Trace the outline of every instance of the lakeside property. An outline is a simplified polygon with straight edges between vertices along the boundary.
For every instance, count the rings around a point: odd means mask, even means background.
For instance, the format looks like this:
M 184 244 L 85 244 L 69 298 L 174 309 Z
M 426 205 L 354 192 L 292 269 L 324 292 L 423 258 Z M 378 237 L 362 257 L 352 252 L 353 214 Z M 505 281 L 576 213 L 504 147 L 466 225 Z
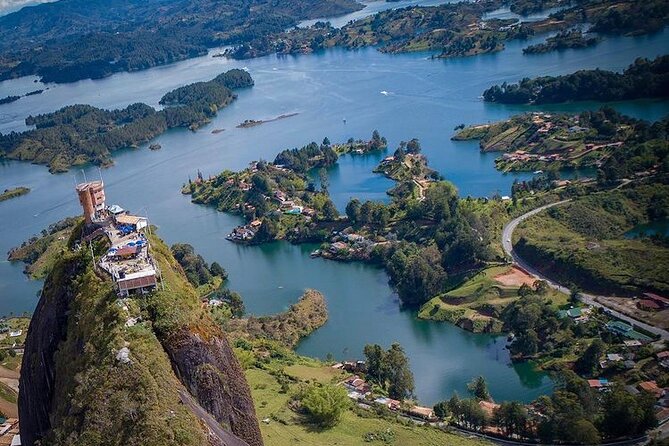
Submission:
M 600 168 L 625 145 L 633 147 L 644 143 L 661 145 L 659 133 L 646 131 L 649 123 L 641 122 L 620 114 L 611 109 L 604 108 L 598 111 L 575 114 L 536 112 L 515 116 L 499 123 L 470 126 L 458 131 L 452 138 L 457 141 L 479 140 L 481 152 L 504 152 L 495 161 L 495 167 L 501 171 L 532 171 L 536 174 L 541 174 L 545 169 L 555 172 L 566 169 Z M 657 174 L 659 166 L 655 165 L 640 166 L 634 173 L 637 178 Z M 556 186 L 569 184 L 565 183 Z

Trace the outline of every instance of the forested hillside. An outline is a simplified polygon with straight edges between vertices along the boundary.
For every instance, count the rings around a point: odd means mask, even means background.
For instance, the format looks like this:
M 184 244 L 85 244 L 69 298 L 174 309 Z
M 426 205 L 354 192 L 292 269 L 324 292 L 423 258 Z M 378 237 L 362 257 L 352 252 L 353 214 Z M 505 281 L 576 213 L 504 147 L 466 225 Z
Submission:
M 353 0 L 236 0 L 232 1 L 198 0 L 64 0 L 23 9 L 0 19 L 0 80 L 34 74 L 49 82 L 69 82 L 89 78 L 101 78 L 120 71 L 134 71 L 206 54 L 207 48 L 239 42 L 270 33 L 282 31 L 303 19 L 337 15 L 357 10 L 363 7 Z

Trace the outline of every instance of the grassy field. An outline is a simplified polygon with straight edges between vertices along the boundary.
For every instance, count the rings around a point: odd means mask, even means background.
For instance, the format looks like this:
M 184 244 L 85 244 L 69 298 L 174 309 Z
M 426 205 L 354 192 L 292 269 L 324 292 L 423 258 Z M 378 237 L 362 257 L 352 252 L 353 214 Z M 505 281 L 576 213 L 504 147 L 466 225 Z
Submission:
M 291 383 L 288 392 L 282 393 L 281 386 L 269 371 L 255 368 L 247 370 L 246 375 L 251 388 L 259 421 L 266 446 L 303 445 L 353 445 L 368 444 L 421 445 L 483 446 L 488 443 L 443 432 L 433 427 L 407 424 L 392 420 L 377 418 L 372 411 L 365 416 L 366 411 L 359 410 L 360 414 L 353 410 L 347 411 L 338 425 L 329 429 L 321 430 L 302 423 L 301 416 L 292 411 L 288 406 L 290 396 L 302 383 L 310 381 L 328 382 L 343 379 L 344 375 L 328 366 L 308 361 L 283 368 L 287 374 L 298 381 Z M 380 441 L 365 442 L 364 437 L 367 433 L 391 432 L 391 438 L 388 442 Z
M 664 245 L 649 238 L 637 239 L 626 239 L 623 234 L 636 224 L 644 222 L 646 212 L 644 208 L 644 190 L 640 189 L 631 191 L 610 193 L 587 197 L 561 207 L 553 212 L 542 213 L 523 222 L 514 234 L 514 247 L 521 255 L 548 275 L 565 283 L 573 283 L 586 291 L 622 295 L 631 295 L 653 290 L 661 294 L 669 292 L 669 280 L 665 272 L 669 269 L 669 249 Z M 649 191 L 655 194 L 660 194 L 660 188 Z
M 423 319 L 442 321 L 448 321 L 472 332 L 502 332 L 502 322 L 498 317 L 501 311 L 509 304 L 517 299 L 520 282 L 510 283 L 501 279 L 501 277 L 516 273 L 519 279 L 523 279 L 523 274 L 509 266 L 509 265 L 486 268 L 456 288 L 444 294 L 435 297 L 422 306 L 418 316 Z M 554 304 L 556 309 L 567 303 L 567 296 L 552 290 L 547 296 Z M 531 284 L 532 280 L 526 275 L 524 280 Z M 500 280 L 495 279 L 499 276 Z

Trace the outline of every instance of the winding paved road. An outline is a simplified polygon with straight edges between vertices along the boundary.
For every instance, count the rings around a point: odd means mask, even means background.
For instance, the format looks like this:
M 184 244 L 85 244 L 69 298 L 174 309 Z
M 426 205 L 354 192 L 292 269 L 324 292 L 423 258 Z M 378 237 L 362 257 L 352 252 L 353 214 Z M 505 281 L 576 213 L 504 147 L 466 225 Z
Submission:
M 521 258 L 513 249 L 512 240 L 513 232 L 521 222 L 549 208 L 569 202 L 571 200 L 564 200 L 557 202 L 548 204 L 535 209 L 512 220 L 504 227 L 502 234 L 502 242 L 503 248 L 507 256 L 511 258 L 513 263 L 522 268 L 532 275 L 539 279 L 546 281 L 550 287 L 566 294 L 572 294 L 570 289 L 552 280 L 544 275 Z M 645 323 L 612 309 L 597 301 L 597 295 L 583 293 L 579 293 L 581 301 L 591 306 L 603 308 L 609 314 L 632 325 L 654 334 L 665 340 L 669 340 L 669 332 L 654 326 Z

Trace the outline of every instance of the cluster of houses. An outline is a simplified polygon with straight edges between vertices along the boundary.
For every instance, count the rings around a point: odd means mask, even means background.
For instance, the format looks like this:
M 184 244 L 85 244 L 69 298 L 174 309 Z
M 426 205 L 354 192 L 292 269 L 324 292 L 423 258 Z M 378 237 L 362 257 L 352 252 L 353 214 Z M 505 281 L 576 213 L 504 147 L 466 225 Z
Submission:
M 137 293 L 142 294 L 150 291 L 156 288 L 159 276 L 159 270 L 149 252 L 149 242 L 142 231 L 148 227 L 148 218 L 140 216 L 132 215 L 118 205 L 107 206 L 105 202 L 104 184 L 101 180 L 77 184 L 76 189 L 83 210 L 86 226 L 92 234 L 105 234 L 111 243 L 111 248 L 98 260 L 97 267 L 109 274 L 113 281 L 118 295 L 124 297 Z
M 276 212 L 287 215 L 302 215 L 306 221 L 310 221 L 318 214 L 314 209 L 301 205 L 289 197 L 282 190 L 275 190 L 271 198 L 265 197 L 266 200 L 272 200 L 278 203 L 278 210 Z M 238 242 L 244 242 L 252 240 L 260 228 L 262 224 L 261 220 L 256 219 L 245 225 L 241 225 L 233 229 L 231 233 L 226 238 L 231 241 Z M 244 212 L 251 212 L 256 209 L 252 206 L 244 203 Z M 242 181 L 236 185 L 241 188 L 242 186 L 250 188 L 249 184 Z M 234 178 L 227 181 L 234 185 Z
M 553 153 L 555 154 L 543 155 L 533 154 L 523 150 L 517 150 L 510 153 L 504 153 L 502 156 L 502 160 L 512 162 L 516 161 L 523 162 L 535 161 L 550 162 L 561 161 L 565 159 L 559 154 Z
M 508 162 L 525 162 L 538 161 L 548 163 L 576 159 L 592 151 L 608 147 L 618 147 L 624 143 L 621 141 L 596 145 L 592 143 L 585 144 L 584 150 L 572 155 L 566 155 L 573 153 L 577 147 L 576 145 L 565 147 L 558 149 L 560 153 L 549 153 L 541 154 L 531 153 L 531 151 L 519 150 L 503 154 L 500 160 Z M 527 140 L 527 145 L 530 149 L 536 146 L 538 142 L 529 142 L 536 136 L 544 136 L 560 131 L 566 131 L 568 135 L 572 135 L 589 131 L 589 128 L 580 126 L 578 116 L 571 117 L 567 122 L 552 120 L 553 116 L 549 114 L 536 112 L 532 114 L 531 120 L 536 129 L 536 133 Z M 554 137 L 559 140 L 564 140 L 560 135 Z
M 363 379 L 358 374 L 354 374 L 340 383 L 347 391 L 350 399 L 358 403 L 359 406 L 366 409 L 371 409 L 372 405 L 383 406 L 392 411 L 423 421 L 433 422 L 438 420 L 432 408 L 409 404 L 405 404 L 401 401 L 386 397 L 374 397 L 372 390 L 372 386 Z M 353 373 L 360 373 L 365 371 L 365 362 L 361 361 L 351 362 L 336 363 L 331 367 Z

